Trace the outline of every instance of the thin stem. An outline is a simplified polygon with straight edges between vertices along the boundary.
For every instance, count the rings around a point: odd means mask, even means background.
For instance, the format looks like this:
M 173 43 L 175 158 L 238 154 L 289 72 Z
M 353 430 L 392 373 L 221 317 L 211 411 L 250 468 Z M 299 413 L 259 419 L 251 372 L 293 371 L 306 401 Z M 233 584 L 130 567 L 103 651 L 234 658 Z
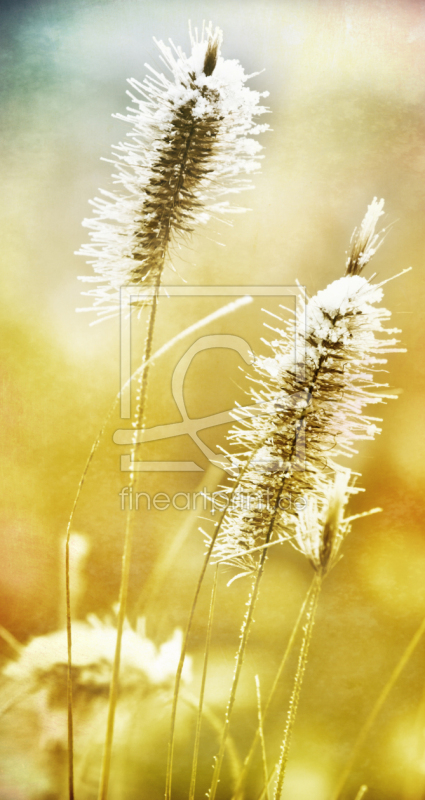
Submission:
M 199 752 L 200 738 L 202 719 L 204 697 L 208 663 L 211 638 L 212 627 L 217 585 L 218 573 L 219 565 L 217 564 L 214 576 L 214 580 L 211 597 L 207 631 L 204 660 L 199 701 L 195 738 L 192 768 L 189 795 L 189 800 L 194 800 L 195 795 L 196 777 Z
M 265 744 L 263 725 L 263 718 L 261 706 L 261 697 L 259 675 L 255 676 L 257 699 L 258 721 L 259 736 L 261 744 L 264 784 L 266 791 L 267 800 L 269 800 L 269 792 L 268 787 L 269 781 L 267 763 Z
M 33 687 L 31 684 L 29 687 L 25 687 L 23 690 L 21 689 L 11 696 L 7 698 L 5 702 L 0 705 L 0 718 L 8 712 L 12 708 L 23 698 L 29 695 L 33 691 Z
M 263 553 L 253 582 L 251 594 L 248 603 L 248 608 L 242 626 L 240 639 L 240 643 L 236 657 L 236 664 L 226 712 L 225 721 L 222 734 L 219 751 L 216 757 L 211 787 L 208 796 L 210 800 L 214 800 L 219 782 L 222 764 L 226 746 L 226 741 L 228 736 L 232 711 L 234 706 L 239 679 L 242 667 L 251 624 L 255 605 L 258 597 L 262 575 L 264 570 L 264 566 L 267 555 L 266 548 Z
M 67 653 L 67 720 L 68 742 L 68 792 L 69 800 L 74 800 L 73 727 L 73 717 L 72 674 L 72 629 L 71 606 L 70 577 L 70 541 L 72 524 L 74 519 L 75 513 L 81 494 L 92 460 L 101 440 L 107 424 L 114 410 L 119 395 L 118 395 L 102 426 L 99 433 L 92 446 L 79 482 L 67 526 L 65 544 L 65 575 L 66 609 Z
M 315 577 L 314 586 L 306 614 L 307 620 L 304 630 L 304 635 L 300 650 L 298 664 L 288 710 L 279 763 L 277 780 L 274 797 L 274 800 L 280 800 L 283 786 L 291 742 L 293 728 L 297 712 L 302 684 L 307 662 L 308 654 L 322 581 L 322 576 L 318 573 Z
M 117 698 L 123 629 L 126 616 L 127 601 L 135 516 L 129 507 L 127 510 L 119 601 L 119 609 L 117 623 L 117 636 L 110 690 L 108 712 L 107 727 L 98 798 L 102 800 L 107 799 L 113 737 L 115 714 Z M 134 439 L 131 452 L 130 461 L 134 462 L 137 451 L 137 430 L 143 428 L 149 371 L 146 365 L 151 355 L 153 335 L 158 301 L 158 295 L 160 276 L 159 274 L 149 315 L 143 362 L 146 368 L 141 372 L 139 379 L 139 392 L 135 420 Z M 134 487 L 136 479 L 135 465 L 133 467 L 130 476 L 130 488 Z
M 275 776 L 276 770 L 276 766 L 275 766 L 269 778 L 268 784 L 267 786 L 263 786 L 263 788 L 258 798 L 258 800 L 264 800 L 264 798 L 268 797 L 272 782 L 273 782 Z
M 233 738 L 229 735 L 227 742 L 227 751 L 229 758 L 231 771 L 233 779 L 236 780 L 239 773 L 241 764 Z M 212 729 L 216 732 L 218 737 L 221 735 L 221 721 L 218 717 L 206 703 L 204 703 L 202 714 L 206 721 L 211 725 Z M 182 694 L 182 701 L 186 702 L 191 707 L 197 711 L 199 704 L 199 700 L 186 690 Z
M 0 625 L 0 636 L 10 647 L 12 649 L 17 653 L 21 653 L 22 649 L 22 645 L 4 626 Z
M 283 544 L 286 540 L 282 538 L 279 538 L 269 543 L 266 545 L 264 544 L 247 549 L 241 549 L 239 555 L 243 555 L 245 556 L 250 554 L 256 552 L 262 551 L 278 544 Z M 217 563 L 226 563 L 226 556 Z
M 381 692 L 376 702 L 359 733 L 352 750 L 351 755 L 332 796 L 332 800 L 338 800 L 352 769 L 358 754 L 367 736 L 387 698 L 402 672 L 406 666 L 425 632 L 425 618 L 424 618 L 408 645 Z
M 170 800 L 171 796 L 173 760 L 175 739 L 175 724 L 182 672 L 187 651 L 187 647 L 193 620 L 200 592 L 205 574 L 216 540 L 221 525 L 218 525 L 214 533 L 207 551 L 201 571 L 195 591 L 183 640 L 180 657 L 176 673 L 172 705 L 170 725 L 170 735 L 168 747 L 168 751 L 165 794 L 165 799 Z
M 315 583 L 315 578 L 313 577 L 293 628 L 289 640 L 278 669 L 263 712 L 263 721 L 265 721 L 268 715 L 276 690 L 281 678 L 284 669 L 291 652 L 303 618 L 305 610 L 310 599 Z M 260 734 L 258 726 L 250 749 L 244 761 L 237 787 L 231 800 L 237 800 L 241 795 L 241 790 L 258 743 Z
M 67 680 L 68 702 L 68 748 L 69 770 L 69 799 L 73 800 L 73 732 L 72 709 L 72 638 L 69 560 L 70 534 L 75 513 L 92 460 L 102 438 L 108 423 L 114 411 L 124 389 L 150 365 L 152 361 L 163 355 L 175 344 L 187 336 L 211 322 L 236 310 L 241 306 L 252 300 L 247 296 L 231 302 L 186 328 L 170 340 L 157 351 L 133 373 L 116 397 L 93 444 L 79 482 L 67 526 L 65 548 L 66 615 L 68 674 Z
M 368 788 L 366 785 L 362 785 L 359 790 L 356 796 L 355 800 L 363 800 L 363 799 L 365 795 L 368 790 Z
M 72 684 L 72 635 L 71 612 L 70 581 L 70 553 L 69 549 L 71 522 L 74 512 L 85 477 L 87 473 L 88 465 L 92 458 L 94 451 L 93 446 L 89 458 L 79 485 L 68 525 L 66 536 L 65 553 L 66 596 L 66 617 L 67 639 L 67 724 L 68 746 L 68 790 L 69 800 L 74 800 L 74 775 L 73 752 L 73 707 Z

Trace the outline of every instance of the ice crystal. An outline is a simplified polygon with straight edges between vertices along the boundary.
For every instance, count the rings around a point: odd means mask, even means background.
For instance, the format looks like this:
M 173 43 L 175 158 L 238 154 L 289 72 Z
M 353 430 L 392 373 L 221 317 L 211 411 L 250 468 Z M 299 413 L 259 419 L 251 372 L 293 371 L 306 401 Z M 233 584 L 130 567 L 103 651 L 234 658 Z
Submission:
M 163 62 L 171 74 L 170 78 L 148 66 L 150 73 L 142 82 L 130 78 L 132 106 L 126 116 L 115 115 L 132 126 L 128 141 L 114 148 L 118 173 L 113 177 L 120 188 L 116 192 L 104 191 L 93 201 L 94 217 L 82 223 L 90 229 L 91 243 L 82 246 L 80 252 L 93 266 L 96 275 L 81 280 L 97 283 L 96 287 L 84 293 L 94 298 L 93 306 L 101 319 L 117 312 L 120 287 L 124 285 L 146 286 L 159 283 L 167 254 L 172 244 L 192 233 L 196 226 L 207 222 L 211 215 L 233 211 L 228 199 L 217 200 L 251 187 L 250 174 L 259 169 L 261 145 L 252 136 L 267 130 L 268 124 L 256 125 L 254 118 L 268 111 L 259 101 L 268 94 L 254 91 L 245 85 L 249 77 L 237 60 L 226 60 L 220 55 L 221 31 L 210 26 L 204 30 L 200 40 L 191 36 L 191 53 L 188 57 L 180 48 L 157 41 Z

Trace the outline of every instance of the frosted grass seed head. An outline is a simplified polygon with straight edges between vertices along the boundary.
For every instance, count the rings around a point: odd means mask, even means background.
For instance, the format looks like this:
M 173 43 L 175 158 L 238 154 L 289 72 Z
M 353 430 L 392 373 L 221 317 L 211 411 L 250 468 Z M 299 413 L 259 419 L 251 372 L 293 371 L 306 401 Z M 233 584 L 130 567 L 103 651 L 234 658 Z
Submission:
M 229 438 L 238 453 L 232 457 L 235 468 L 234 484 L 240 493 L 257 500 L 250 505 L 230 504 L 222 521 L 215 551 L 216 560 L 232 565 L 245 575 L 255 569 L 261 556 L 261 546 L 274 539 L 291 538 L 300 509 L 313 500 L 322 509 L 329 500 L 329 482 L 341 469 L 340 458 L 354 455 L 357 441 L 372 440 L 379 429 L 380 419 L 365 414 L 365 407 L 383 402 L 389 395 L 382 392 L 387 385 L 378 383 L 375 377 L 387 360 L 382 355 L 401 350 L 392 335 L 398 331 L 385 326 L 392 312 L 378 306 L 383 296 L 383 283 L 375 284 L 356 272 L 352 272 L 333 282 L 302 305 L 298 318 L 274 331 L 275 336 L 269 343 L 271 357 L 257 357 L 251 399 L 264 412 L 244 420 L 236 408 L 234 415 L 240 422 L 230 431 Z M 352 239 L 351 263 L 367 263 L 375 250 L 379 235 L 375 233 L 376 223 L 382 211 L 383 201 L 373 200 L 358 233 Z M 293 358 L 295 336 L 298 353 L 306 353 L 301 370 Z
M 79 252 L 93 267 L 96 276 L 82 277 L 83 281 L 97 284 L 83 294 L 93 297 L 93 307 L 101 319 L 117 313 L 120 286 L 158 286 L 170 247 L 187 238 L 199 224 L 205 224 L 210 217 L 244 209 L 231 207 L 229 196 L 251 187 L 250 175 L 259 169 L 262 147 L 253 136 L 267 130 L 268 124 L 259 125 L 253 120 L 269 110 L 259 102 L 268 94 L 251 90 L 245 85 L 249 77 L 238 61 L 225 59 L 220 54 L 222 32 L 210 25 L 203 29 L 201 37 L 191 35 L 191 52 L 189 56 L 171 42 L 169 46 L 155 39 L 169 76 L 148 67 L 150 74 L 141 82 L 130 78 L 132 106 L 126 115 L 115 115 L 131 126 L 127 141 L 114 147 L 114 158 L 116 191 L 101 190 L 101 196 L 92 201 L 94 216 L 83 223 L 90 231 L 91 243 L 82 246 Z

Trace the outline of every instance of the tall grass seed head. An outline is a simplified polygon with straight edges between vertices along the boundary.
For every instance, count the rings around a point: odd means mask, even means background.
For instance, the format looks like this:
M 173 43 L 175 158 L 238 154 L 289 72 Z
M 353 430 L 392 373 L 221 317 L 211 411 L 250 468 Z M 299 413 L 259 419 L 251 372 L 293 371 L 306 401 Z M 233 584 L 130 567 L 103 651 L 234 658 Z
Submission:
M 191 52 L 189 57 L 178 47 L 155 40 L 170 77 L 147 66 L 150 73 L 142 82 L 130 78 L 132 106 L 126 115 L 115 115 L 131 126 L 127 140 L 114 148 L 116 192 L 101 190 L 101 196 L 92 201 L 94 216 L 83 223 L 90 231 L 91 242 L 82 246 L 79 252 L 93 265 L 95 276 L 83 277 L 82 281 L 93 282 L 97 285 L 83 294 L 93 297 L 93 307 L 101 319 L 117 313 L 120 287 L 129 285 L 141 287 L 159 283 L 166 258 L 172 246 L 186 240 L 198 225 L 206 223 L 210 217 L 244 209 L 232 208 L 228 198 L 234 194 L 251 187 L 250 175 L 259 169 L 262 147 L 254 136 L 268 129 L 268 124 L 258 125 L 253 119 L 269 111 L 259 101 L 269 93 L 260 93 L 247 87 L 248 76 L 238 61 L 225 59 L 220 54 L 222 33 L 209 24 L 200 38 L 191 36 Z
M 328 502 L 329 482 L 341 470 L 340 457 L 349 457 L 356 453 L 355 444 L 362 440 L 372 440 L 379 431 L 380 420 L 365 413 L 365 407 L 383 402 L 389 395 L 382 392 L 386 384 L 377 383 L 376 374 L 386 362 L 384 354 L 399 350 L 396 339 L 390 337 L 398 330 L 385 327 L 392 313 L 378 305 L 383 297 L 383 284 L 373 284 L 365 276 L 350 273 L 327 286 L 303 305 L 297 318 L 279 329 L 272 329 L 276 335 L 269 344 L 272 355 L 256 358 L 254 382 L 250 399 L 264 413 L 246 418 L 236 409 L 233 416 L 240 421 L 230 432 L 229 438 L 237 452 L 231 456 L 235 467 L 234 487 L 245 496 L 255 498 L 252 504 L 230 503 L 222 521 L 215 551 L 215 558 L 248 573 L 255 569 L 260 555 L 258 548 L 273 537 L 291 538 L 300 507 L 313 500 L 321 507 Z M 374 201 L 369 208 L 360 230 L 373 249 L 376 242 L 375 226 L 384 204 Z M 302 363 L 294 363 L 294 341 L 298 343 L 296 352 L 306 355 Z M 353 239 L 352 260 L 358 259 L 359 237 Z

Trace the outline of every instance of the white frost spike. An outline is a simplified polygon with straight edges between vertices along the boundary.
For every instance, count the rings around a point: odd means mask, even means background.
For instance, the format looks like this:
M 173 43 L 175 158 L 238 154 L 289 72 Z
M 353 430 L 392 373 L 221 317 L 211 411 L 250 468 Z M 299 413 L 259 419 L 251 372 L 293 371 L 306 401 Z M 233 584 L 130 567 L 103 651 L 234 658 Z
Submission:
M 94 217 L 82 223 L 91 230 L 91 243 L 82 246 L 80 252 L 93 266 L 96 275 L 81 280 L 98 284 L 84 293 L 94 298 L 93 307 L 101 318 L 113 316 L 118 310 L 120 288 L 124 285 L 142 286 L 159 283 L 170 247 L 180 239 L 186 240 L 197 225 L 204 224 L 213 216 L 231 212 L 228 196 L 251 187 L 250 175 L 259 169 L 261 145 L 251 137 L 264 131 L 270 126 L 257 124 L 253 119 L 269 111 L 259 101 L 268 94 L 251 90 L 245 85 L 248 78 L 238 60 L 224 60 L 220 54 L 221 31 L 210 24 L 203 32 L 201 39 L 191 36 L 192 49 L 189 57 L 171 43 L 156 42 L 161 53 L 161 59 L 171 74 L 169 78 L 149 67 L 150 74 L 141 82 L 130 78 L 132 106 L 126 116 L 115 115 L 132 126 L 127 141 L 114 148 L 116 191 L 101 191 L 101 196 L 93 201 Z

